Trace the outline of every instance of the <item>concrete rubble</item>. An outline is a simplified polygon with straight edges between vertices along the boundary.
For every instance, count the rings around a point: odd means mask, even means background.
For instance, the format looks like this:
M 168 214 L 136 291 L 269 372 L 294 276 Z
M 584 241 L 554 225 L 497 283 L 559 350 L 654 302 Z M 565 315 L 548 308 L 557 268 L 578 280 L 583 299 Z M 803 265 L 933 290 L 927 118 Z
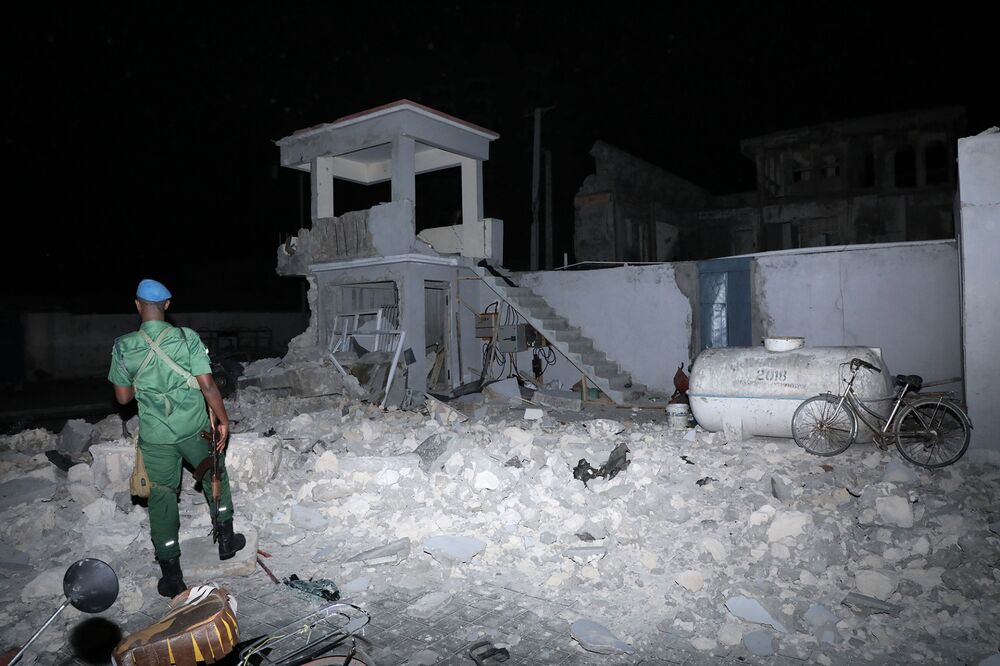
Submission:
M 189 578 L 243 576 L 254 571 L 256 547 L 272 554 L 267 566 L 305 578 L 329 578 L 362 601 L 390 588 L 412 590 L 411 616 L 430 617 L 466 585 L 494 585 L 554 602 L 567 626 L 565 648 L 612 654 L 653 654 L 659 645 L 678 645 L 707 659 L 765 660 L 773 656 L 809 663 L 977 663 L 995 653 L 1000 627 L 999 507 L 1000 469 L 964 462 L 939 470 L 914 470 L 892 453 L 859 444 L 836 458 L 813 457 L 785 439 L 730 440 L 722 433 L 668 430 L 664 413 L 589 406 L 580 411 L 548 405 L 539 418 L 525 420 L 525 404 L 511 383 L 446 403 L 433 399 L 425 409 L 384 411 L 357 399 L 351 380 L 261 361 L 226 404 L 234 426 L 227 459 L 234 492 L 237 527 L 252 545 L 227 564 L 212 557 L 206 502 L 186 474 L 181 495 L 183 560 Z M 68 564 L 84 556 L 107 560 L 122 579 L 123 600 L 107 612 L 118 619 L 154 598 L 157 571 L 148 534 L 148 516 L 126 494 L 134 451 L 116 416 L 81 430 L 94 438 L 87 447 L 40 429 L 0 437 L 0 610 L 0 646 L 20 645 L 62 601 L 61 578 Z M 627 445 L 629 466 L 613 477 L 576 481 L 572 471 L 581 459 L 603 463 L 620 444 Z M 56 651 L 79 614 L 68 613 L 38 640 L 41 651 Z M 65 445 L 79 463 L 62 472 L 44 454 Z M 495 645 L 514 645 L 518 639 L 494 628 L 483 628 Z

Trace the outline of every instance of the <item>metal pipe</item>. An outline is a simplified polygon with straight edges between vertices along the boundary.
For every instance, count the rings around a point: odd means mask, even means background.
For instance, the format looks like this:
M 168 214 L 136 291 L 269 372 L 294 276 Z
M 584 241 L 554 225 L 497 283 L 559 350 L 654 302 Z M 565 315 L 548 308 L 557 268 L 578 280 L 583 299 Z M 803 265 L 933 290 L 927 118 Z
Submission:
M 391 387 L 394 377 L 399 358 L 405 339 L 406 331 L 401 331 L 393 359 L 392 365 L 390 369 L 386 385 L 384 397 L 380 405 L 380 409 L 384 410 L 388 397 L 389 391 Z
M 21 658 L 27 649 L 39 636 L 55 619 L 71 602 L 68 598 L 52 615 L 43 625 L 24 645 L 21 649 L 11 660 L 8 664 L 8 666 L 13 666 L 20 661 Z

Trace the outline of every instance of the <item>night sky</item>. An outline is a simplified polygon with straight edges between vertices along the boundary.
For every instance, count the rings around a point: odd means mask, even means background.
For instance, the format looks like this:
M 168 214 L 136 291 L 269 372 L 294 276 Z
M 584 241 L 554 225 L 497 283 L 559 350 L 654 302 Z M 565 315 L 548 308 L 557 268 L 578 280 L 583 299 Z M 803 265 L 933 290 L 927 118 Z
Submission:
M 298 309 L 300 285 L 273 272 L 278 239 L 295 233 L 308 213 L 304 176 L 279 167 L 275 140 L 298 130 L 404 97 L 500 132 L 486 167 L 485 214 L 505 220 L 508 266 L 526 268 L 531 166 L 531 109 L 555 105 L 545 116 L 543 143 L 553 154 L 558 252 L 571 251 L 572 197 L 594 165 L 587 151 L 600 138 L 720 194 L 754 189 L 753 164 L 739 153 L 739 139 L 842 118 L 937 106 L 965 105 L 970 135 L 1000 121 L 988 85 L 996 86 L 995 15 L 981 5 L 852 3 L 701 3 L 652 9 L 649 3 L 288 3 L 47 4 L 36 10 L 15 10 L 4 18 L 2 142 L 6 159 L 4 296 L 0 310 L 63 308 L 78 312 L 127 312 L 138 279 L 155 276 L 173 289 L 176 310 Z M 418 178 L 418 218 L 445 225 L 457 206 L 458 174 L 455 170 Z M 337 214 L 388 198 L 388 185 L 366 188 L 337 184 Z

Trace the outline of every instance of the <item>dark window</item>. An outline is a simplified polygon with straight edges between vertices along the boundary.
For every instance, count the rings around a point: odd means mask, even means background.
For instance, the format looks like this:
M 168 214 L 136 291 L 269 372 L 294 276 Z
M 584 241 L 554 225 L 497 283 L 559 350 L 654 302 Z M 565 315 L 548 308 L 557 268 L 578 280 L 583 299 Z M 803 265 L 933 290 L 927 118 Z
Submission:
M 947 151 L 943 142 L 934 142 L 927 145 L 924 153 L 926 173 L 926 184 L 935 184 L 946 183 L 948 179 Z
M 912 187 L 916 186 L 916 161 L 914 148 L 907 146 L 898 149 L 895 153 L 894 162 L 894 183 L 896 187 Z
M 840 174 L 840 169 L 839 160 L 836 155 L 825 155 L 822 160 L 822 174 L 823 178 L 837 178 Z
M 858 185 L 863 188 L 870 188 L 875 186 L 875 164 L 873 152 L 866 152 L 863 157 L 858 181 Z

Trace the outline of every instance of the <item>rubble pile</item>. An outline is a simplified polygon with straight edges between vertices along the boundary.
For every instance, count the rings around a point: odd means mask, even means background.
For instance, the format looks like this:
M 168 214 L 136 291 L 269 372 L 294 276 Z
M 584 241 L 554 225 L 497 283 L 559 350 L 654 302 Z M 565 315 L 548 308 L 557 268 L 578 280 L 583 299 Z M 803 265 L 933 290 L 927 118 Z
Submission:
M 1000 626 L 999 508 L 1000 470 L 964 462 L 942 470 L 915 469 L 900 463 L 897 454 L 861 444 L 833 459 L 808 455 L 788 440 L 726 441 L 722 433 L 667 429 L 663 414 L 609 409 L 576 413 L 545 409 L 528 419 L 506 399 L 444 402 L 430 401 L 422 411 L 384 411 L 346 395 L 300 396 L 247 386 L 226 403 L 234 426 L 227 456 L 239 530 L 252 530 L 279 575 L 332 580 L 346 596 L 402 587 L 423 594 L 413 613 L 432 613 L 464 585 L 498 585 L 554 602 L 574 629 L 566 639 L 603 654 L 652 654 L 659 643 L 682 644 L 703 654 L 766 659 L 774 654 L 815 664 L 977 661 L 996 652 Z M 127 483 L 132 464 L 132 442 L 124 438 L 116 416 L 85 434 L 77 427 L 66 453 L 77 463 L 63 472 L 43 452 L 59 447 L 57 435 L 35 430 L 0 439 L 0 644 L 14 646 L 29 637 L 62 600 L 61 572 L 79 556 L 97 557 L 111 563 L 121 578 L 122 594 L 112 611 L 125 616 L 154 597 L 156 576 L 145 510 L 132 504 Z M 209 514 L 187 475 L 181 498 L 182 544 L 209 531 Z M 483 628 L 495 645 L 516 646 L 521 637 Z M 52 630 L 39 641 L 56 651 L 65 637 Z M 573 476 L 580 464 L 614 473 Z M 62 622 L 69 626 L 81 616 L 68 609 Z

